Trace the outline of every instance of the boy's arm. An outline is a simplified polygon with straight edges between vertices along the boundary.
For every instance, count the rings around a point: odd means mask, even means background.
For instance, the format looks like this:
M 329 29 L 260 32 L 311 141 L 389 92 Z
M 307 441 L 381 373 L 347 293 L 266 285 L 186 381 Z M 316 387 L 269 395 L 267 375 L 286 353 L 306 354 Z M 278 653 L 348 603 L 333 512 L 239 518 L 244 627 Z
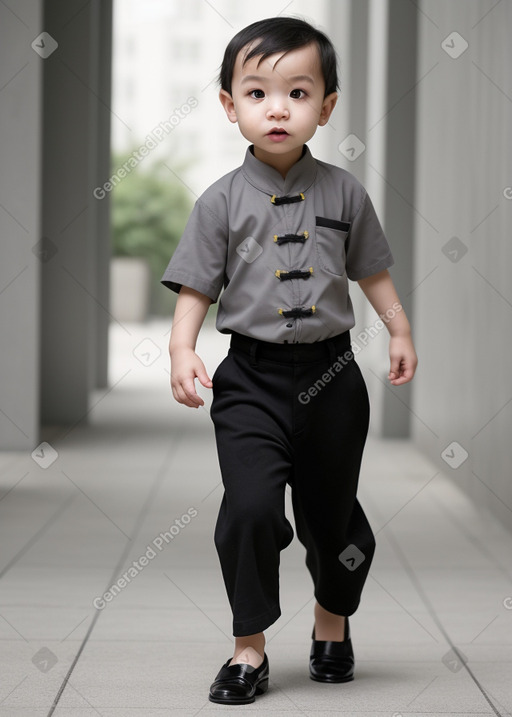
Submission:
M 391 277 L 387 269 L 371 276 L 358 280 L 359 285 L 375 310 L 380 316 L 386 325 L 390 335 L 389 353 L 390 357 L 390 371 L 387 377 L 393 385 L 400 385 L 408 382 L 413 378 L 418 361 L 412 340 L 409 322 L 401 305 Z
M 207 373 L 203 362 L 195 352 L 197 337 L 211 302 L 209 297 L 183 285 L 179 293 L 174 314 L 169 345 L 169 351 L 171 362 L 171 385 L 174 398 L 180 403 L 190 407 L 198 407 L 204 405 L 203 399 L 196 393 L 194 381 L 196 376 L 204 387 L 212 388 L 212 382 Z

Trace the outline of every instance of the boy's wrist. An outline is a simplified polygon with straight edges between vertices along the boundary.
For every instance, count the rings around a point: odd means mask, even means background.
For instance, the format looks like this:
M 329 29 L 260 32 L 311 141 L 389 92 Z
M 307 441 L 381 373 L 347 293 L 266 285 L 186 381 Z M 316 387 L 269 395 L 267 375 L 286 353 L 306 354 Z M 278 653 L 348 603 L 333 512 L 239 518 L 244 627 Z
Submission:
M 390 328 L 389 330 L 390 338 L 406 338 L 411 339 L 412 335 L 410 327 L 408 328 L 402 328 L 394 329 Z
M 169 354 L 171 355 L 179 353 L 183 351 L 190 351 L 195 352 L 195 347 L 187 343 L 180 343 L 176 344 L 172 342 L 169 346 Z
M 389 334 L 391 338 L 411 338 L 411 327 L 409 321 L 405 315 L 401 315 L 398 321 L 398 315 L 395 320 L 390 322 L 387 326 Z

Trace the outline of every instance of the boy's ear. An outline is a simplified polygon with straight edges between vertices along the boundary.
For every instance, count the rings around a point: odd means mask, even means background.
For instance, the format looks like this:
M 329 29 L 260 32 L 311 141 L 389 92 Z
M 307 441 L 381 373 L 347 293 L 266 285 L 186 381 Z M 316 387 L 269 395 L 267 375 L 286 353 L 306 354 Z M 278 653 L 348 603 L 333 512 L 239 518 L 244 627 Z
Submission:
M 327 123 L 336 104 L 338 97 L 338 93 L 334 92 L 325 97 L 323 101 L 322 107 L 318 124 L 319 126 L 323 126 Z
M 223 106 L 229 120 L 233 123 L 237 123 L 237 116 L 232 96 L 225 90 L 221 89 L 219 93 L 219 97 L 220 101 Z

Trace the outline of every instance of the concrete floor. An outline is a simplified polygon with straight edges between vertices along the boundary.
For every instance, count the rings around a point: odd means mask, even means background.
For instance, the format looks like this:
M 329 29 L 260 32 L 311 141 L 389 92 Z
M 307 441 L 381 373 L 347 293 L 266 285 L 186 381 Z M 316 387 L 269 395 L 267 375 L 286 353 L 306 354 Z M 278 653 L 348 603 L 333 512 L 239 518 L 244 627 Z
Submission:
M 281 555 L 281 618 L 266 631 L 270 671 L 270 690 L 252 705 L 236 708 L 211 704 L 207 698 L 209 686 L 223 662 L 232 654 L 231 617 L 212 537 L 222 490 L 208 405 L 212 396 L 202 388 L 207 405 L 198 411 L 175 404 L 170 393 L 166 323 L 152 322 L 145 325 L 112 326 L 110 389 L 95 391 L 88 417 L 75 426 L 46 428 L 42 439 L 49 443 L 33 453 L 0 453 L 0 532 L 2 583 L 0 603 L 0 717 L 86 716 L 125 717 L 190 716 L 205 712 L 231 716 L 248 712 L 268 712 L 274 715 L 334 715 L 375 717 L 510 715 L 512 710 L 512 537 L 483 509 L 476 509 L 442 473 L 405 441 L 368 440 L 358 495 L 377 537 L 377 549 L 359 610 L 351 619 L 357 678 L 352 683 L 328 685 L 309 680 L 308 661 L 313 614 L 312 582 L 304 564 L 304 549 L 296 538 Z M 226 350 L 228 339 L 204 328 L 197 347 L 211 373 Z M 131 566 L 133 572 L 113 600 L 101 603 L 101 596 Z M 290 497 L 287 493 L 287 515 L 293 524 Z M 147 553 L 147 565 L 132 565 Z M 166 541 L 158 536 L 173 526 Z

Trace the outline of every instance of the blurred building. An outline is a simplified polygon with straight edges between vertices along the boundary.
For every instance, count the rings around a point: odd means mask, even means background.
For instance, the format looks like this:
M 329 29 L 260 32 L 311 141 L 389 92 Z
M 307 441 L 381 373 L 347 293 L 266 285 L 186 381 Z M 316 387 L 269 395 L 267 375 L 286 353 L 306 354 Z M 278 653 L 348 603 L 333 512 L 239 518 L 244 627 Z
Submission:
M 279 12 L 303 14 L 328 31 L 341 55 L 342 96 L 328 126 L 310 143 L 315 156 L 351 170 L 367 187 L 389 239 L 397 264 L 390 270 L 411 323 L 420 361 L 414 383 L 393 389 L 386 381 L 388 367 L 386 331 L 371 335 L 377 318 L 354 284 L 351 290 L 358 320 L 352 336 L 363 347 L 358 355 L 372 394 L 372 430 L 385 437 L 410 436 L 474 501 L 487 503 L 503 523 L 512 527 L 511 443 L 512 391 L 507 359 L 511 333 L 510 307 L 512 162 L 510 136 L 512 91 L 510 87 L 512 4 L 499 2 L 420 0 L 333 0 L 320 3 L 257 4 L 246 17 L 243 2 L 203 0 L 116 3 L 115 88 L 111 95 L 112 27 L 109 0 L 39 0 L 10 7 L 0 2 L 1 64 L 1 197 L 0 327 L 2 336 L 0 418 L 1 448 L 32 451 L 40 441 L 41 425 L 73 425 L 88 415 L 92 388 L 109 388 L 107 380 L 110 235 L 107 191 L 96 193 L 110 177 L 110 133 L 118 150 L 140 142 L 193 96 L 199 101 L 154 151 L 168 152 L 173 163 L 192 162 L 179 176 L 196 196 L 218 176 L 241 164 L 246 143 L 224 117 L 214 81 L 226 42 L 243 24 Z
M 194 199 L 214 181 L 242 163 L 247 144 L 236 126 L 229 122 L 219 101 L 217 78 L 225 47 L 235 33 L 255 20 L 276 15 L 285 5 L 279 7 L 271 0 L 263 0 L 256 5 L 228 0 L 188 0 L 184 3 L 173 0 L 152 0 L 142 3 L 135 0 L 116 0 L 114 4 L 113 43 L 112 148 L 117 151 L 124 151 L 139 145 L 149 136 L 161 136 L 147 161 L 164 156 L 172 168 L 179 168 L 179 174 L 190 189 Z M 316 1 L 313 13 L 310 4 L 302 0 L 295 0 L 284 13 L 308 18 L 324 31 L 328 31 L 328 1 Z M 317 154 L 327 154 L 328 140 L 326 134 L 320 133 L 312 141 Z M 167 123 L 173 128 L 168 131 L 162 126 Z

